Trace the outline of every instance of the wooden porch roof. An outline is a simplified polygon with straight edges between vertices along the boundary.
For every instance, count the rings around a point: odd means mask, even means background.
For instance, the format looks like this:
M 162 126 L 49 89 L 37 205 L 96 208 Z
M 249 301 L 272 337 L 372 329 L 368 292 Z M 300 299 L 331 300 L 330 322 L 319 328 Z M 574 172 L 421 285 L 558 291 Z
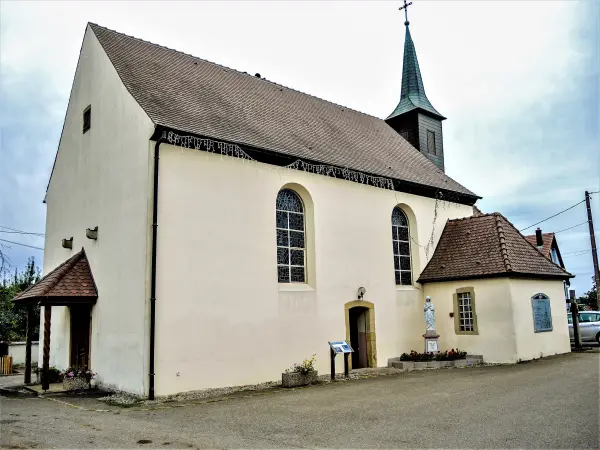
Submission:
M 79 252 L 61 264 L 45 276 L 37 283 L 16 296 L 13 301 L 20 304 L 39 303 L 43 306 L 58 306 L 95 303 L 98 296 L 96 285 L 83 247 Z

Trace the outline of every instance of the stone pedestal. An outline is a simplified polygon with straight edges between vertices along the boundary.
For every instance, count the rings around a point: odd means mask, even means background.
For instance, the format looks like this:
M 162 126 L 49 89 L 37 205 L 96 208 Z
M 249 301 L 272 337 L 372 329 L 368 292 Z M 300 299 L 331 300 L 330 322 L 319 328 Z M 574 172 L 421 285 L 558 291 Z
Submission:
M 440 349 L 439 344 L 439 334 L 434 330 L 429 330 L 423 335 L 424 339 L 424 353 L 431 353 L 435 354 L 439 353 Z

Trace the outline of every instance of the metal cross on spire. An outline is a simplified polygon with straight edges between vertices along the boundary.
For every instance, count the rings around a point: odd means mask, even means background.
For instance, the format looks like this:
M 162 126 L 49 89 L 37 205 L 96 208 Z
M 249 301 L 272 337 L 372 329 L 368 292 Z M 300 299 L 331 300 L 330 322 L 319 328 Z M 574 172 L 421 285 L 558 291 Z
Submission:
M 408 26 L 409 24 L 407 12 L 410 5 L 412 5 L 412 2 L 408 2 L 407 4 L 407 0 L 404 0 L 404 5 L 399 8 L 400 12 L 402 10 L 404 10 L 405 14 L 405 26 Z

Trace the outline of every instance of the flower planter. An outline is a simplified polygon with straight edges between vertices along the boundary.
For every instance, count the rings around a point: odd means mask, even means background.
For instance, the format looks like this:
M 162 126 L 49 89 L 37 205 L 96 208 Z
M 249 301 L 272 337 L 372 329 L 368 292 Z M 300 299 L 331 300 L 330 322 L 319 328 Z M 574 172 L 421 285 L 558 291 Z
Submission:
M 85 378 L 79 377 L 75 377 L 69 378 L 65 377 L 63 380 L 63 388 L 65 391 L 69 391 L 85 389 L 90 389 L 90 382 Z
M 287 388 L 292 387 L 303 386 L 315 383 L 317 382 L 318 375 L 318 371 L 312 371 L 304 374 L 297 372 L 282 373 L 282 386 Z

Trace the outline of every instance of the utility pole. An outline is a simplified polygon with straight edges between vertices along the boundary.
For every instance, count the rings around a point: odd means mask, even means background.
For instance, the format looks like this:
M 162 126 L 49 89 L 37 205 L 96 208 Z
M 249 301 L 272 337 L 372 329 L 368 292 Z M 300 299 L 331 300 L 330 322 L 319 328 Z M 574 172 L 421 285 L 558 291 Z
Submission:
M 589 228 L 591 244 L 592 254 L 594 269 L 596 288 L 597 291 L 600 289 L 600 272 L 598 260 L 598 256 L 596 246 L 591 209 L 590 202 L 590 196 L 588 191 L 585 191 L 585 196 Z M 597 293 L 596 308 L 597 310 L 600 309 L 600 302 L 598 298 L 598 293 Z

